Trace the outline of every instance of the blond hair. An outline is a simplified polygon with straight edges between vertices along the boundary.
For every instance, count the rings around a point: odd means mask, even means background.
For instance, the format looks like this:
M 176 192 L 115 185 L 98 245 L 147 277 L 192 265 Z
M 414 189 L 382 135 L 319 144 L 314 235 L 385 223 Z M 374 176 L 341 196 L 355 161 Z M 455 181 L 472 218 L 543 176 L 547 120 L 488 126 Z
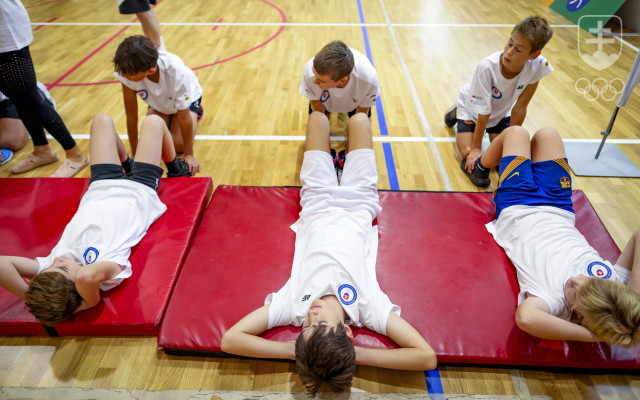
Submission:
M 586 282 L 578 286 L 575 311 L 582 316 L 581 324 L 592 332 L 603 341 L 625 347 L 629 347 L 640 342 L 640 295 L 629 287 L 610 280 L 595 278 L 589 278 Z
M 512 31 L 512 33 L 516 32 L 529 42 L 531 46 L 531 53 L 543 49 L 553 35 L 553 31 L 545 18 L 537 16 L 529 16 L 517 24 Z

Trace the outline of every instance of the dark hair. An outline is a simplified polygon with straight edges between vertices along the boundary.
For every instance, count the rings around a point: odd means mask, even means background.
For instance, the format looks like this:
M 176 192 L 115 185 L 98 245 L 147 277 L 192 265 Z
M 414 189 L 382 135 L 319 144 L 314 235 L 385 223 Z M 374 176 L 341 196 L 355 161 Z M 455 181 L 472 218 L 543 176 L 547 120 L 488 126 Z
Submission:
M 553 35 L 553 31 L 545 18 L 537 16 L 529 16 L 517 24 L 511 32 L 517 32 L 531 44 L 531 53 L 543 49 Z
M 306 339 L 302 333 L 298 336 L 295 346 L 296 368 L 305 387 L 307 393 L 314 397 L 322 387 L 327 386 L 334 391 L 341 392 L 350 386 L 356 367 L 355 349 L 352 341 L 347 335 L 344 325 L 340 323 L 335 329 L 327 325 L 316 325 Z
M 29 288 L 25 295 L 25 300 L 30 312 L 44 325 L 52 326 L 63 321 L 73 314 L 82 301 L 82 297 L 78 293 L 74 282 L 66 277 L 62 273 L 52 271 L 38 274 L 30 283 Z
M 329 75 L 333 81 L 337 81 L 349 75 L 353 69 L 354 65 L 354 59 L 353 54 L 347 45 L 343 42 L 338 40 L 334 40 L 323 47 L 316 55 L 313 63 L 313 67 L 318 74 L 323 75 Z
M 128 75 L 134 75 L 138 73 L 147 71 L 157 65 L 158 53 L 156 46 L 152 43 L 150 39 L 144 36 L 138 35 L 128 37 L 119 45 L 113 58 L 114 68 L 116 72 Z

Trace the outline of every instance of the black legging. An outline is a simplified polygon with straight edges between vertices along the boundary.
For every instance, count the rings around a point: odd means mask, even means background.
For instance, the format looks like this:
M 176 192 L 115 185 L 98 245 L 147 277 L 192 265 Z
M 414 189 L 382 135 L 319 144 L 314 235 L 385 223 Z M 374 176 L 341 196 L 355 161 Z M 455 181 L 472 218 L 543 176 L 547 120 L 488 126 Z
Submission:
M 0 53 L 0 91 L 14 102 L 18 113 L 33 140 L 34 147 L 48 144 L 43 127 L 60 143 L 65 151 L 77 146 L 59 115 L 54 109 L 51 104 L 40 96 L 36 83 L 36 76 L 28 46 L 20 50 Z

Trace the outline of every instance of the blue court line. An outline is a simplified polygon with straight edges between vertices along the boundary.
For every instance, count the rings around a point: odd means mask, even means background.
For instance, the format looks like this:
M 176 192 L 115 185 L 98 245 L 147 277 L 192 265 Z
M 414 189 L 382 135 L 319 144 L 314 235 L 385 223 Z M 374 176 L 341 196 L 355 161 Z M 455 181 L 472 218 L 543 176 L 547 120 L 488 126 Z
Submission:
M 427 387 L 429 395 L 432 400 L 444 400 L 444 395 L 443 391 L 439 371 L 437 368 L 433 370 L 424 371 Z
M 386 164 L 390 187 L 391 190 L 399 190 L 399 186 L 394 161 L 393 155 L 390 143 L 383 143 L 383 148 Z M 364 40 L 366 55 L 370 62 L 374 64 L 370 47 L 367 30 L 365 23 L 361 1 L 357 0 L 360 22 Z M 384 136 L 388 136 L 388 133 L 385 116 L 380 97 L 378 96 L 375 103 L 379 126 L 381 135 Z

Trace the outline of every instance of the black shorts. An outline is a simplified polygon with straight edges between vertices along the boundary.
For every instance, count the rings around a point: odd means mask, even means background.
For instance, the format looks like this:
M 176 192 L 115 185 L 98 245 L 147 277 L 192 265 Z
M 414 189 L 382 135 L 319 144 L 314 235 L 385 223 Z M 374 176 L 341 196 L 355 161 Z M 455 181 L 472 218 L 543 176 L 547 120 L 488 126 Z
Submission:
M 120 14 L 134 14 L 148 11 L 151 9 L 150 4 L 156 5 L 157 0 L 126 0 L 120 1 L 118 1 L 119 10 Z
M 190 104 L 189 109 L 190 111 L 195 113 L 198 114 L 201 102 L 201 97 L 196 100 Z M 168 127 L 170 128 L 172 124 L 173 118 L 175 114 L 171 114 L 169 117 Z
M 190 104 L 189 109 L 191 111 L 197 114 L 198 113 L 201 102 L 201 97 L 199 98 Z
M 505 129 L 510 126 L 510 116 L 501 119 L 498 124 L 490 128 L 486 128 L 486 132 L 490 134 L 499 134 Z M 457 133 L 466 132 L 474 132 L 476 124 L 475 122 L 458 119 L 457 122 Z
M 107 163 L 103 164 L 97 164 L 91 165 L 91 183 L 95 181 L 110 179 L 127 179 L 147 186 L 157 191 L 159 180 L 163 173 L 163 169 L 156 165 L 134 161 L 131 173 L 125 175 L 121 165 L 111 164 Z
M 349 118 L 356 114 L 356 112 L 357 108 L 347 113 Z M 313 111 L 310 102 L 309 105 L 309 113 L 310 115 Z M 368 114 L 367 114 L 370 119 L 371 116 L 371 107 L 369 107 Z M 325 109 L 325 115 L 329 115 L 331 113 Z
M 9 99 L 0 102 L 0 119 L 4 118 L 19 119 L 20 119 L 19 114 L 18 116 L 17 110 L 14 103 Z

